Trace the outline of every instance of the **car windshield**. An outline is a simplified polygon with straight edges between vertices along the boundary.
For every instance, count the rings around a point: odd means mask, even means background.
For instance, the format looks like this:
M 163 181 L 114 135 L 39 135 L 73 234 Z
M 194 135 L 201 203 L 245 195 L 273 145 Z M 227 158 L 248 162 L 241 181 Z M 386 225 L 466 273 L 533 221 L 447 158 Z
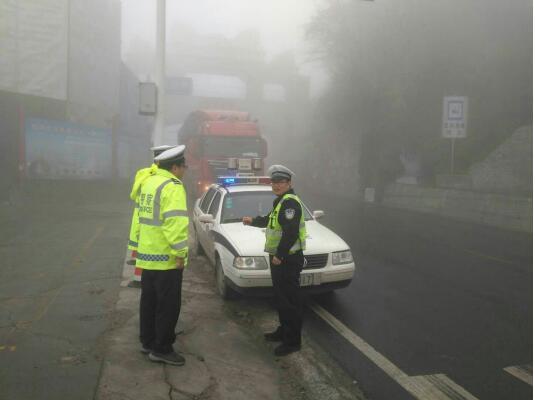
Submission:
M 275 196 L 272 192 L 263 191 L 261 192 L 244 192 L 230 193 L 225 196 L 222 209 L 221 223 L 229 223 L 241 221 L 244 216 L 265 216 L 269 214 L 272 209 Z M 305 220 L 312 220 L 313 218 L 305 205 L 304 209 L 305 215 Z
M 203 155 L 207 157 L 259 157 L 263 154 L 261 138 L 256 137 L 205 137 L 203 141 Z

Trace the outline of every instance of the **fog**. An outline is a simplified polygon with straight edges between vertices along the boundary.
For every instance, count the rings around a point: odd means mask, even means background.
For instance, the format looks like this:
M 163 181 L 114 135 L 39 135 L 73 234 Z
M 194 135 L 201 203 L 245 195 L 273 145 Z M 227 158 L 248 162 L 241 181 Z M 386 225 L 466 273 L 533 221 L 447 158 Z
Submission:
M 361 199 L 366 186 L 382 191 L 384 186 L 401 178 L 427 185 L 437 185 L 437 176 L 451 173 L 469 176 L 475 164 L 480 163 L 520 127 L 531 126 L 532 94 L 532 48 L 531 5 L 528 1 L 506 2 L 473 0 L 454 7 L 446 1 L 305 1 L 207 1 L 166 3 L 166 75 L 171 79 L 192 79 L 193 92 L 183 96 L 168 92 L 164 114 L 167 141 L 177 142 L 176 132 L 189 113 L 199 108 L 225 108 L 245 110 L 258 120 L 269 148 L 267 161 L 291 162 L 310 187 L 317 187 L 316 180 L 327 181 L 333 190 L 349 190 L 348 195 Z M 155 79 L 156 5 L 150 0 L 98 1 L 89 6 L 80 1 L 48 1 L 39 4 L 3 2 L 3 21 L 11 30 L 2 39 L 1 87 L 10 119 L 4 119 L 3 150 L 19 146 L 13 129 L 22 129 L 9 110 L 18 109 L 25 119 L 45 119 L 103 129 L 102 151 L 108 146 L 107 154 L 87 156 L 94 165 L 108 163 L 113 176 L 126 179 L 149 158 L 143 147 L 150 146 L 153 118 L 138 115 L 137 82 Z M 470 104 L 465 138 L 458 139 L 454 151 L 450 140 L 441 137 L 443 100 L 448 96 L 464 96 Z M 511 174 L 523 181 L 484 190 L 530 192 L 529 159 L 517 172 Z M 15 177 L 30 164 L 10 150 L 4 161 Z M 30 148 L 38 142 L 27 141 L 25 157 L 65 157 L 48 150 Z M 319 161 L 329 168 L 316 169 L 313 164 Z M 98 18 L 103 23 L 98 27 L 91 23 Z M 39 12 L 46 17 L 38 22 Z
M 305 75 L 311 78 L 311 96 L 316 97 L 324 89 L 327 79 L 322 64 L 312 61 L 309 55 L 306 37 L 306 27 L 312 17 L 325 1 L 321 0 L 303 0 L 288 2 L 279 0 L 271 2 L 241 0 L 229 2 L 212 1 L 190 2 L 168 2 L 167 7 L 167 30 L 169 45 L 181 40 L 181 29 L 190 29 L 199 34 L 232 38 L 245 31 L 254 31 L 258 33 L 265 56 L 269 60 L 284 52 L 291 51 L 295 53 L 299 70 Z M 122 2 L 122 48 L 123 56 L 127 61 L 143 48 L 143 52 L 153 55 L 155 35 L 155 8 L 150 1 L 127 0 Z M 144 74 L 153 69 L 153 57 L 148 57 L 143 65 L 137 65 L 135 61 L 130 59 L 132 68 Z
M 157 397 L 256 398 L 348 398 L 398 399 L 413 394 L 416 398 L 527 399 L 532 397 L 533 302 L 533 1 L 525 0 L 0 0 L 0 399 Z M 224 185 L 271 185 L 268 169 L 271 164 L 282 164 L 294 172 L 290 185 L 311 213 L 304 222 L 294 225 L 300 239 L 280 261 L 295 268 L 290 275 L 280 269 L 279 281 L 290 279 L 297 298 L 303 285 L 329 293 L 311 297 L 313 306 L 305 313 L 303 351 L 288 362 L 268 358 L 273 348 L 260 339 L 272 310 L 269 302 L 241 297 L 227 303 L 238 278 L 252 291 L 269 288 L 276 258 L 266 252 L 247 253 L 256 239 L 264 240 L 258 224 L 246 228 L 245 213 L 269 209 L 272 193 L 263 186 L 243 189 L 243 203 Z M 156 369 L 138 351 L 140 260 L 171 269 L 184 268 L 186 324 L 177 329 L 177 345 L 188 360 L 184 367 Z M 170 173 L 155 158 L 154 147 L 185 145 L 185 165 L 173 165 Z M 157 38 L 157 4 L 165 4 L 165 64 L 156 55 L 164 40 Z M 139 189 L 155 175 L 166 180 L 151 193 Z M 268 243 L 290 231 L 270 226 Z M 300 201 L 278 215 L 293 220 Z M 183 376 L 196 376 L 185 387 L 174 387 Z M 263 390 L 265 381 L 276 382 L 257 397 L 246 390 Z M 262 204 L 248 201 L 247 196 L 262 191 Z M 289 340 L 284 327 L 270 338 Z M 155 245 L 150 251 L 136 253 L 140 243 Z M 181 221 L 160 230 L 167 218 Z M 329 386 L 338 390 L 337 395 L 325 395 Z M 143 353 L 158 350 L 143 343 Z M 180 239 L 169 240 L 181 228 Z M 309 246 L 301 255 L 305 236 Z M 226 222 L 222 214 L 234 210 Z
M 168 33 L 172 33 L 172 27 L 176 25 L 186 25 L 200 33 L 232 37 L 243 31 L 253 29 L 259 31 L 268 56 L 290 49 L 302 48 L 304 43 L 304 27 L 323 1 L 314 0 L 310 1 L 300 0 L 289 2 L 278 0 L 267 3 L 263 1 L 255 0 L 251 1 L 241 0 L 226 2 L 210 0 L 191 2 L 167 2 L 167 13 Z M 144 0 L 124 0 L 122 4 L 122 29 L 123 51 L 136 45 L 136 40 L 140 38 L 154 45 L 156 10 L 152 1 Z

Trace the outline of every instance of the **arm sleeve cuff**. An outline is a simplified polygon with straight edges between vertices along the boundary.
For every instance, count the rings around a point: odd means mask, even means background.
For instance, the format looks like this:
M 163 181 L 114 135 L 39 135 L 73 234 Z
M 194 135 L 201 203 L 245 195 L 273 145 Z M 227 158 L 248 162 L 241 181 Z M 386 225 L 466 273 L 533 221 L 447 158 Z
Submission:
M 253 220 L 251 226 L 258 227 L 262 228 L 267 227 L 269 218 L 268 216 L 260 216 L 253 218 Z

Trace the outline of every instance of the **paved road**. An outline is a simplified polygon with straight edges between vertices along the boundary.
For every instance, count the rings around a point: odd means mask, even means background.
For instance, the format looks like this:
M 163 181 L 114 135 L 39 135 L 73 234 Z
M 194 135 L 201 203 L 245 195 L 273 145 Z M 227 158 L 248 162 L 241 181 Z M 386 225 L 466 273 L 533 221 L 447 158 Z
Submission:
M 368 208 L 355 213 L 350 202 L 340 202 L 327 210 L 326 224 L 341 234 L 356 252 L 361 267 L 360 276 L 351 286 L 332 297 L 319 298 L 318 303 L 410 377 L 442 373 L 480 399 L 531 399 L 532 387 L 503 371 L 505 367 L 532 363 L 532 245 L 530 236 L 410 213 Z M 123 247 L 130 218 L 123 203 L 116 202 L 113 209 L 98 201 L 100 194 L 94 193 L 92 199 L 66 199 L 59 190 L 46 204 L 28 209 L 17 219 L 12 219 L 0 229 L 0 399 L 92 399 L 98 381 L 102 352 L 100 339 L 109 326 L 108 316 L 116 299 L 124 255 L 115 250 Z M 371 399 L 402 399 L 411 397 L 401 386 L 311 311 L 305 327 L 361 385 Z M 317 198 L 318 205 L 327 203 Z
M 84 199 L 69 197 L 63 186 L 53 196 L 35 198 L 36 203 L 23 209 L 16 209 L 18 213 L 0 226 L 0 399 L 13 400 L 26 400 L 30 399 L 51 400 L 93 399 L 101 367 L 102 352 L 101 339 L 109 325 L 109 318 L 116 300 L 125 255 L 124 251 L 117 253 L 117 249 L 125 249 L 125 234 L 129 220 L 123 203 L 115 202 L 110 210 L 110 203 L 83 203 Z M 38 201 L 45 202 L 37 206 Z
M 360 277 L 347 288 L 330 297 L 318 298 L 319 304 L 410 377 L 443 374 L 479 399 L 532 399 L 532 387 L 504 371 L 505 367 L 532 364 L 532 236 L 421 214 L 369 206 L 356 211 L 351 201 L 328 202 L 317 197 L 312 199 L 312 207 L 322 204 L 328 213 L 324 223 L 339 233 L 355 251 L 360 267 Z M 371 399 L 403 399 L 412 397 L 386 373 L 313 313 L 309 313 L 307 326 L 317 340 L 330 349 L 333 355 L 360 384 Z

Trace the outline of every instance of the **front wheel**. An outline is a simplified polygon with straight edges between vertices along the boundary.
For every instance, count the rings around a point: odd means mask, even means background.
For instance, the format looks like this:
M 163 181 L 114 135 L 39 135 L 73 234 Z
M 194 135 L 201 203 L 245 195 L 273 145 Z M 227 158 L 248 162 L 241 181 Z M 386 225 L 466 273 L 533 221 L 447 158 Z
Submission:
M 326 301 L 331 301 L 334 299 L 335 295 L 335 290 L 333 289 L 331 290 L 329 290 L 315 294 L 312 296 L 319 299 L 319 300 Z
M 220 259 L 216 258 L 215 268 L 216 278 L 216 283 L 218 292 L 223 299 L 227 300 L 232 299 L 236 297 L 236 293 L 230 288 L 226 282 L 224 273 L 222 265 Z

